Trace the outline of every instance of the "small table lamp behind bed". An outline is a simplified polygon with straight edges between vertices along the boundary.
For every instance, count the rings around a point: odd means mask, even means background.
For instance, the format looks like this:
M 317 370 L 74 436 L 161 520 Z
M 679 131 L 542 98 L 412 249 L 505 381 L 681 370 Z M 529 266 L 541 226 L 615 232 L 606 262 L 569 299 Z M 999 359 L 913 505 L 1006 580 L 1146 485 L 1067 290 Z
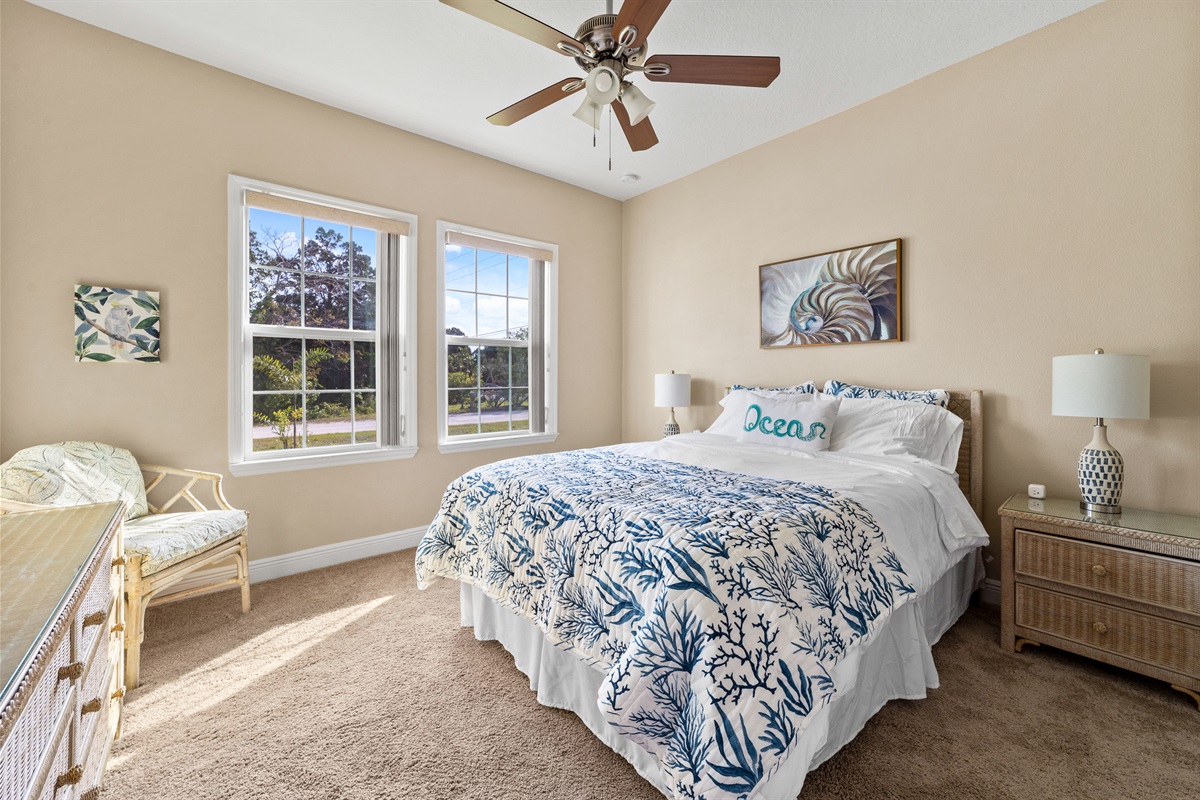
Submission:
M 675 419 L 674 408 L 678 407 L 683 408 L 690 406 L 690 374 L 677 374 L 673 371 L 668 374 L 655 374 L 655 407 L 667 407 L 671 408 L 668 420 L 663 430 L 663 438 L 681 433 L 680 428 Z

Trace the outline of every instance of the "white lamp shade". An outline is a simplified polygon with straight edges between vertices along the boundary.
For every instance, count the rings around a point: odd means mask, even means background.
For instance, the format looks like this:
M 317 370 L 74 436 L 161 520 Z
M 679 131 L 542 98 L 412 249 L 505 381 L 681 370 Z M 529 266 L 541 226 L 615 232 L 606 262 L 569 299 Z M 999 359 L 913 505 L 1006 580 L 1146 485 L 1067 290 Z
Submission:
M 690 406 L 690 374 L 655 374 L 655 406 L 680 408 Z
M 635 126 L 642 122 L 655 108 L 656 104 L 648 98 L 634 85 L 630 83 L 625 83 L 621 91 L 620 100 L 626 109 L 630 118 L 630 123 Z
M 1098 353 L 1054 357 L 1052 361 L 1052 415 L 1120 419 L 1145 419 L 1149 417 L 1150 360 L 1148 356 Z
M 585 96 L 582 103 L 578 110 L 572 116 L 584 122 L 595 129 L 599 129 L 600 105 L 593 101 L 590 96 Z

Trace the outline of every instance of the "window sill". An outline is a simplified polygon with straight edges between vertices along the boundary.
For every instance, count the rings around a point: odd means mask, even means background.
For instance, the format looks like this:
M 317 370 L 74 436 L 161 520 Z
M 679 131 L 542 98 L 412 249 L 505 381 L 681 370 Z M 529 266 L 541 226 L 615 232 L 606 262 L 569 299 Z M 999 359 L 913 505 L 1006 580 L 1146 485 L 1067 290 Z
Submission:
M 509 435 L 472 439 L 439 441 L 439 451 L 444 454 L 487 449 L 514 447 L 551 443 L 557 439 L 558 433 L 535 433 L 531 434 Z
M 236 476 L 258 475 L 280 472 L 332 467 L 346 465 L 413 458 L 418 450 L 416 446 L 357 451 L 328 453 L 310 453 L 293 456 L 247 460 L 230 463 L 230 472 Z

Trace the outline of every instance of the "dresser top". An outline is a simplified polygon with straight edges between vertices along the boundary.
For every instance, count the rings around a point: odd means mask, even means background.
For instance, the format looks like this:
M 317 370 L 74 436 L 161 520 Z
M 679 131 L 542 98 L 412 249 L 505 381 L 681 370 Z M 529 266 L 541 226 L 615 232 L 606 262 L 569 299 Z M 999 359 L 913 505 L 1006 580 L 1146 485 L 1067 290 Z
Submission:
M 4 687 L 1 696 L 7 699 L 46 635 L 69 602 L 98 546 L 107 542 L 106 534 L 119 520 L 124 508 L 119 501 L 99 504 L 6 514 L 0 517 L 0 550 L 3 560 L 3 580 L 0 584 L 0 677 Z
M 1135 533 L 1144 533 L 1200 541 L 1200 516 L 1172 514 L 1130 508 L 1126 508 L 1119 514 L 1090 513 L 1081 508 L 1078 500 L 1052 498 L 1037 500 L 1018 493 L 1009 498 L 1000 509 L 1001 513 L 1014 512 L 1020 515 L 1037 515 L 1070 522 L 1106 526 Z

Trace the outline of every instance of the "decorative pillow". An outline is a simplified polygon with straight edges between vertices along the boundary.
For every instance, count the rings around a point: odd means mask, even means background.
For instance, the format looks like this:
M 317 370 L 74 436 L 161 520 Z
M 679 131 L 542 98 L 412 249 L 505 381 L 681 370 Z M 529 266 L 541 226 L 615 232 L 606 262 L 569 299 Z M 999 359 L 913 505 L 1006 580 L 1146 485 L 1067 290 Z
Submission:
M 949 392 L 940 389 L 919 391 L 881 389 L 850 384 L 834 380 L 825 382 L 824 389 L 824 394 L 832 396 L 861 399 L 887 399 L 921 403 L 939 406 L 943 408 L 948 408 Z
M 840 401 L 818 395 L 772 395 L 753 393 L 747 400 L 737 441 L 757 443 L 809 452 L 828 450 Z
M 70 441 L 58 444 L 33 446 L 19 451 L 0 467 L 0 494 L 4 499 L 60 507 L 115 501 L 127 503 L 126 520 L 144 516 L 148 511 L 144 482 L 137 462 L 129 451 L 102 443 Z
M 963 422 L 958 416 L 936 405 L 889 399 L 867 399 L 843 397 L 838 412 L 838 423 L 830 447 L 830 451 L 872 455 L 910 455 L 953 470 L 957 462 L 958 445 L 962 437 Z
M 737 391 L 742 390 L 764 394 L 816 394 L 817 392 L 815 384 L 812 380 L 805 383 L 793 386 L 779 387 L 758 387 L 735 384 L 730 388 L 730 393 Z

